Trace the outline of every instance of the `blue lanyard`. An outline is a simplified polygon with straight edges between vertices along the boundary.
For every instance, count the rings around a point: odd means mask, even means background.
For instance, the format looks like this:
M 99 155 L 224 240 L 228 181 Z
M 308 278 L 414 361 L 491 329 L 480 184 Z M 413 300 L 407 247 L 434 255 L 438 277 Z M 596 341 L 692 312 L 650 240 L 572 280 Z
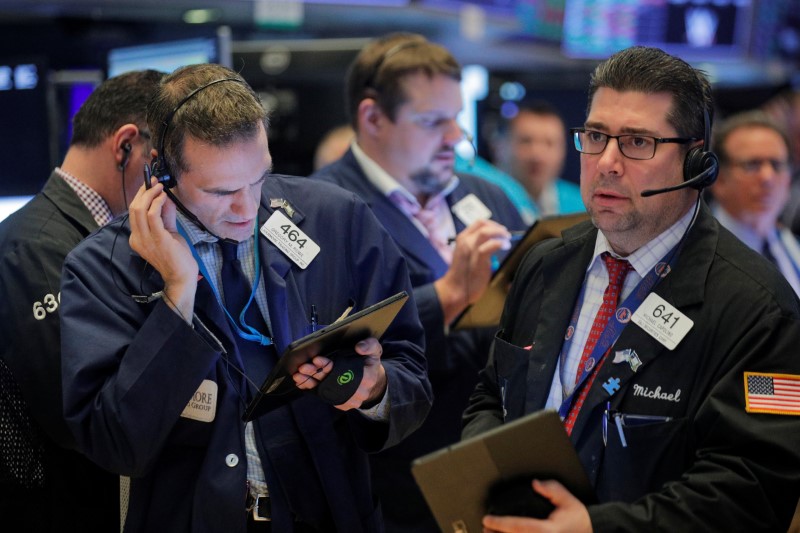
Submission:
M 249 341 L 256 342 L 261 345 L 265 346 L 273 344 L 273 340 L 269 337 L 264 335 L 260 332 L 245 322 L 245 314 L 254 299 L 260 279 L 260 260 L 257 248 L 258 224 L 257 219 L 254 225 L 253 246 L 255 261 L 255 278 L 250 296 L 247 302 L 239 315 L 238 322 L 233 318 L 225 306 L 216 287 L 208 273 L 207 268 L 189 237 L 179 220 L 177 225 L 178 231 L 188 244 L 201 272 L 202 276 L 208 281 L 217 300 L 232 327 L 238 336 Z
M 612 319 L 608 322 L 583 368 L 580 376 L 571 394 L 563 400 L 559 410 L 560 418 L 565 419 L 568 414 L 575 395 L 605 354 L 616 341 L 640 305 L 659 281 L 668 275 L 671 270 L 671 266 L 678 257 L 678 247 L 680 243 L 671 250 L 655 266 L 637 285 L 632 292 L 617 308 Z M 572 314 L 560 355 L 560 369 L 564 368 L 566 360 L 574 335 L 585 294 L 585 283 Z

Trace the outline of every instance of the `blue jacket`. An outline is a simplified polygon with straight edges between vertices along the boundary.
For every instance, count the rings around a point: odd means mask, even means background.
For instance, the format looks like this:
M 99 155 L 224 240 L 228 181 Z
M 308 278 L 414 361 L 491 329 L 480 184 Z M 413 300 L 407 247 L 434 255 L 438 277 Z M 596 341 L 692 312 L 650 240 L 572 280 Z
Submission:
M 160 299 L 146 304 L 136 303 L 130 295 L 154 293 L 164 286 L 160 276 L 128 247 L 129 226 L 124 219 L 111 224 L 82 243 L 66 260 L 62 288 L 62 316 L 65 415 L 82 451 L 102 466 L 133 478 L 126 532 L 245 532 L 246 469 L 243 416 L 245 383 L 237 369 L 243 367 L 232 333 L 206 280 L 201 280 L 196 294 L 194 327 L 188 325 Z M 380 511 L 370 488 L 367 454 L 397 443 L 420 425 L 430 407 L 431 394 L 422 353 L 423 334 L 411 299 L 381 339 L 391 410 L 388 423 L 371 421 L 357 411 L 340 412 L 309 393 L 257 419 L 255 429 L 272 503 L 273 531 L 291 532 L 293 517 L 322 529 L 352 532 L 381 530 Z M 306 269 L 301 269 L 262 235 L 258 242 L 276 352 L 309 332 L 312 303 L 316 307 L 321 325 L 333 322 L 353 299 L 356 311 L 409 287 L 406 265 L 389 238 L 361 201 L 337 188 L 303 179 L 272 176 L 263 185 L 258 224 L 263 224 L 273 212 L 269 199 L 283 198 L 297 210 L 291 220 L 322 249 Z M 180 416 L 204 379 L 218 385 L 215 417 L 209 424 Z
M 352 153 L 348 151 L 341 159 L 316 173 L 312 177 L 337 184 L 364 199 L 394 240 L 407 260 L 420 318 L 425 329 L 426 355 L 435 398 L 434 405 L 422 428 L 400 445 L 371 457 L 374 482 L 383 502 L 384 513 L 389 531 L 407 531 L 416 533 L 438 530 L 411 475 L 409 467 L 412 460 L 425 454 L 458 441 L 461 430 L 461 416 L 477 380 L 478 373 L 486 362 L 493 334 L 489 328 L 448 332 L 441 306 L 432 283 L 444 275 L 449 267 L 415 224 L 369 181 Z M 525 227 L 515 207 L 497 186 L 471 175 L 459 175 L 460 183 L 446 199 L 451 207 L 469 194 L 474 194 L 492 211 L 492 218 L 512 230 L 521 230 Z M 454 215 L 456 231 L 461 232 L 466 226 Z

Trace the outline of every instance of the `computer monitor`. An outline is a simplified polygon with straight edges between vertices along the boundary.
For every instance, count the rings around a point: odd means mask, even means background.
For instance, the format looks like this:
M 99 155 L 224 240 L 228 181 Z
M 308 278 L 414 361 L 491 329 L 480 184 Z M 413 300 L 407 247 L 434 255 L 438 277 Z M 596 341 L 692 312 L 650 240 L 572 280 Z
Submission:
M 182 66 L 201 63 L 217 63 L 227 66 L 231 64 L 229 43 L 222 42 L 230 37 L 230 33 L 218 32 L 217 37 L 187 39 L 125 47 L 111 49 L 108 54 L 108 78 L 127 72 L 137 70 L 151 69 L 169 73 Z
M 655 46 L 687 60 L 736 60 L 747 56 L 752 25 L 753 9 L 753 0 L 716 0 L 712 2 L 689 2 L 685 0 L 567 0 L 564 15 L 562 50 L 566 56 L 578 58 L 605 58 L 622 49 L 636 45 Z
M 9 196 L 30 196 L 39 191 L 50 174 L 52 167 L 48 121 L 47 89 L 48 71 L 46 59 L 37 57 L 0 57 L 0 147 L 0 170 L 0 197 Z

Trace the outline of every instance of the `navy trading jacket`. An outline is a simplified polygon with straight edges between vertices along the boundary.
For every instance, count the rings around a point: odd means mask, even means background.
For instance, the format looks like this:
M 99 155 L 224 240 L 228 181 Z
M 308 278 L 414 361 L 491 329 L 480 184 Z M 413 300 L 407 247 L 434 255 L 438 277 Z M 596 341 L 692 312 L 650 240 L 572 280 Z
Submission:
M 160 299 L 142 305 L 129 295 L 161 291 L 163 280 L 128 247 L 129 226 L 123 219 L 110 225 L 85 241 L 66 259 L 62 289 L 62 310 L 65 415 L 81 449 L 99 465 L 133 478 L 126 531 L 215 532 L 245 532 L 246 470 L 242 391 L 245 384 L 233 367 L 242 365 L 229 325 L 206 280 L 198 282 L 194 327 L 188 325 Z M 380 511 L 370 487 L 367 453 L 395 444 L 419 426 L 430 408 L 431 394 L 423 356 L 423 334 L 412 299 L 403 308 L 382 339 L 382 361 L 387 373 L 390 410 L 388 422 L 371 421 L 358 411 L 341 412 L 309 393 L 257 419 L 255 431 L 271 497 L 274 531 L 291 532 L 293 520 L 349 532 L 382 531 Z M 322 249 L 304 270 L 262 235 L 257 239 L 274 341 L 279 355 L 291 341 L 308 334 L 313 304 L 322 326 L 334 321 L 352 300 L 356 311 L 410 287 L 405 263 L 392 242 L 363 203 L 341 189 L 302 178 L 271 176 L 263 184 L 259 222 L 261 226 L 277 210 L 292 214 L 291 221 Z M 213 420 L 206 422 L 181 416 L 194 393 L 210 381 L 217 389 Z M 228 363 L 215 338 L 228 350 Z M 290 209 L 270 205 L 290 205 Z

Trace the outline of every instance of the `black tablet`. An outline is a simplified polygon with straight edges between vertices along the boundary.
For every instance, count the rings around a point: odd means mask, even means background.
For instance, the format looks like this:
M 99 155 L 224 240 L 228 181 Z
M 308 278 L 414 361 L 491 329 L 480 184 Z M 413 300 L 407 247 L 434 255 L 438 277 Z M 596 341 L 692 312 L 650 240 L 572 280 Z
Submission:
M 292 376 L 302 364 L 312 360 L 317 355 L 327 355 L 344 348 L 353 348 L 357 342 L 370 337 L 380 338 L 384 333 L 408 299 L 408 294 L 403 291 L 353 314 L 341 319 L 334 323 L 290 343 L 248 406 L 243 417 L 245 421 L 252 420 L 267 411 L 270 405 L 278 405 L 280 396 L 289 396 L 298 391 Z

